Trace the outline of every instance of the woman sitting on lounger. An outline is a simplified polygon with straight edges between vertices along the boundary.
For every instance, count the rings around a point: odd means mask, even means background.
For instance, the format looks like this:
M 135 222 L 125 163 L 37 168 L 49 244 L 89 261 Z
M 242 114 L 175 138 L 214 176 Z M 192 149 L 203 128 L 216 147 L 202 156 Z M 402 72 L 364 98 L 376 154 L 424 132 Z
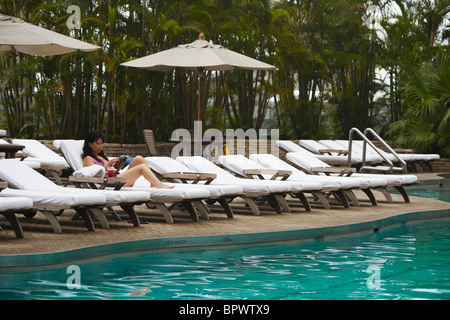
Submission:
M 116 167 L 120 161 L 118 158 L 108 159 L 103 150 L 103 145 L 105 137 L 102 133 L 95 131 L 87 132 L 83 148 L 83 165 L 86 167 L 94 165 L 100 165 L 104 166 L 106 170 L 110 167 Z M 139 177 L 144 176 L 145 179 L 150 182 L 150 187 L 161 188 L 174 188 L 161 182 L 150 169 L 142 156 L 136 156 L 130 164 L 127 170 L 119 174 L 118 177 L 123 177 L 128 179 L 124 187 L 128 187 L 133 186 L 135 182 Z

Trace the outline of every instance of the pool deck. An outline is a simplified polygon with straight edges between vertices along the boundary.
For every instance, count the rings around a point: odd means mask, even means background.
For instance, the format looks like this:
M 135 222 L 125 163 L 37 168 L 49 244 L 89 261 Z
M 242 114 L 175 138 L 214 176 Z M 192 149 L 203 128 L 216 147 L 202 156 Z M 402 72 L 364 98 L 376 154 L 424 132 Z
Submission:
M 267 205 L 261 209 L 261 216 L 253 216 L 250 210 L 246 208 L 243 201 L 236 200 L 231 203 L 234 213 L 234 219 L 228 219 L 219 205 L 213 206 L 209 220 L 192 221 L 186 213 L 173 211 L 174 224 L 165 223 L 161 214 L 154 209 L 150 209 L 143 205 L 135 207 L 138 214 L 147 222 L 138 227 L 133 227 L 124 214 L 119 211 L 123 220 L 115 221 L 108 214 L 110 229 L 101 229 L 98 225 L 94 232 L 86 230 L 81 220 L 72 221 L 74 211 L 68 210 L 57 218 L 62 226 L 63 234 L 54 234 L 49 224 L 39 212 L 33 219 L 19 217 L 26 237 L 18 240 L 4 217 L 0 217 L 0 224 L 3 229 L 0 233 L 0 266 L 8 266 L 9 260 L 24 264 L 29 257 L 48 258 L 34 264 L 48 264 L 51 255 L 52 264 L 116 253 L 153 249 L 187 247 L 192 246 L 221 245 L 282 240 L 313 239 L 349 233 L 371 231 L 393 224 L 417 220 L 450 217 L 450 203 L 430 199 L 411 197 L 411 203 L 405 203 L 400 195 L 393 195 L 394 203 L 387 203 L 380 192 L 374 191 L 378 202 L 378 206 L 372 206 L 363 192 L 357 191 L 356 195 L 360 201 L 360 207 L 352 207 L 346 209 L 335 202 L 330 210 L 325 210 L 317 204 L 312 203 L 312 211 L 306 212 L 296 199 L 288 199 L 291 209 L 289 213 L 277 214 Z M 418 174 L 422 184 L 437 184 L 440 178 L 437 174 Z M 53 259 L 56 253 L 59 259 Z

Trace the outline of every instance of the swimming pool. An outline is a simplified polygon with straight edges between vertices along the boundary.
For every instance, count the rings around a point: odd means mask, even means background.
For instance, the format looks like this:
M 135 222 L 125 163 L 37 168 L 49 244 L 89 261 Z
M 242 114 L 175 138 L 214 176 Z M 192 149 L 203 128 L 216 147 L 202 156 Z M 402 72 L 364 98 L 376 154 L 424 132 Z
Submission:
M 293 241 L 260 245 L 168 250 L 113 256 L 99 260 L 81 261 L 76 264 L 58 266 L 50 268 L 28 268 L 0 269 L 0 299 L 149 299 L 153 300 L 170 299 L 294 299 L 450 299 L 450 256 L 447 251 L 450 246 L 450 218 L 441 220 L 418 222 L 382 229 L 378 232 L 310 241 Z M 428 186 L 424 189 L 409 190 L 409 194 L 422 195 L 450 201 L 450 192 L 444 188 L 433 188 Z

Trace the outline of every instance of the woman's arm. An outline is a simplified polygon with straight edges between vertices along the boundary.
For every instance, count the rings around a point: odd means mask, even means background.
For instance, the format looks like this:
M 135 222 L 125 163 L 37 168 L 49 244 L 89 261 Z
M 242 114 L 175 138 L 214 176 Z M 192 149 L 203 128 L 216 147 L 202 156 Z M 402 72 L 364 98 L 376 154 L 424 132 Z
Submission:
M 90 156 L 86 156 L 83 161 L 83 165 L 84 167 L 88 167 L 94 165 L 94 162 L 92 157 Z
M 90 166 L 95 165 L 93 158 L 90 156 L 86 156 L 83 161 L 83 166 L 86 167 Z M 115 158 L 111 159 L 106 162 L 105 161 L 104 167 L 105 169 L 109 169 L 107 168 L 115 165 L 114 164 L 118 161 L 118 158 Z

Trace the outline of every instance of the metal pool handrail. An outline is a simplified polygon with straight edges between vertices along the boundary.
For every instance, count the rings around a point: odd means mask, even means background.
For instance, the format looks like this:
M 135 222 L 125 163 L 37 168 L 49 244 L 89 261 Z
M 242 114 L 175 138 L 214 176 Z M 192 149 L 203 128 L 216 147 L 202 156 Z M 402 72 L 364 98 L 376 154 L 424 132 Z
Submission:
M 406 169 L 406 164 L 395 152 L 373 129 L 369 128 L 365 129 L 364 134 L 357 128 L 352 128 L 349 133 L 349 139 L 348 162 L 348 166 L 351 167 L 351 160 L 352 148 L 353 134 L 356 133 L 363 139 L 363 148 L 362 165 L 360 171 L 367 169 L 373 169 L 392 172 L 394 170 L 398 170 L 402 171 Z M 390 165 L 387 167 L 380 167 L 366 166 L 366 159 L 367 143 Z M 370 133 L 388 149 L 400 162 L 404 166 L 395 168 L 391 160 L 387 159 L 385 155 L 380 152 L 376 147 L 367 137 L 367 133 Z
M 406 170 L 407 166 L 406 162 L 383 140 L 374 130 L 370 128 L 366 128 L 364 132 L 364 136 L 367 136 L 368 133 L 371 133 L 377 140 L 381 142 L 384 147 L 391 153 L 395 156 L 395 158 L 403 165 L 400 167 L 395 167 L 392 169 L 402 171 Z M 363 143 L 364 152 L 366 149 L 366 145 L 367 144 Z M 378 148 L 374 148 L 375 149 L 378 153 Z

